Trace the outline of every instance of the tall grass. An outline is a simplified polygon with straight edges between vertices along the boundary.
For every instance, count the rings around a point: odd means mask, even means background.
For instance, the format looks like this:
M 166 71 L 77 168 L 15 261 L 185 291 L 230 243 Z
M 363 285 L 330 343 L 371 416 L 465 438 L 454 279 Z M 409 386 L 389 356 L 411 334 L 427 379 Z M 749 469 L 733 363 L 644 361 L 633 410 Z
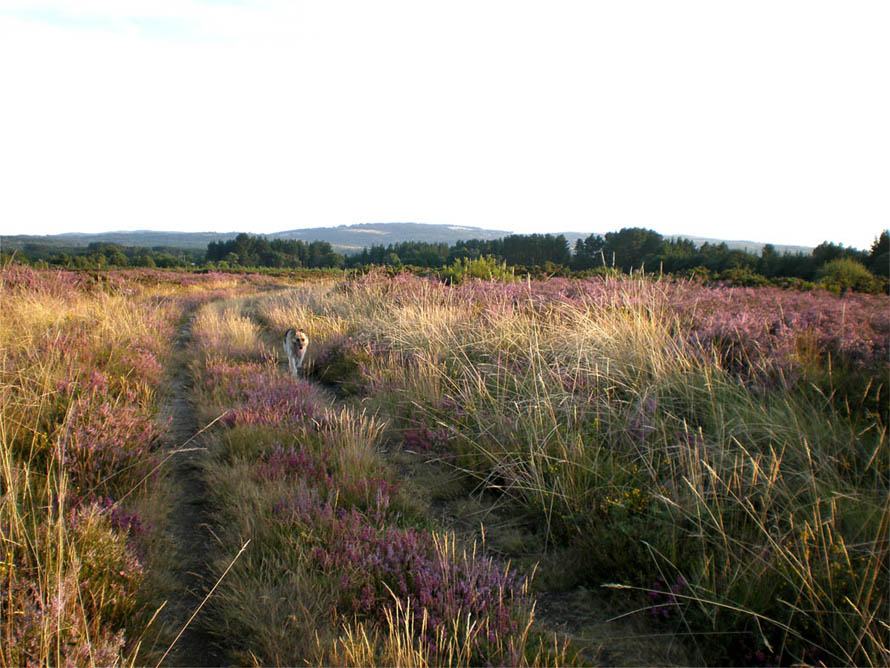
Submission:
M 423 509 L 399 482 L 380 454 L 380 440 L 390 427 L 386 421 L 358 407 L 336 404 L 315 385 L 286 375 L 271 354 L 263 360 L 247 360 L 238 348 L 227 343 L 242 331 L 242 317 L 266 324 L 262 339 L 279 340 L 285 329 L 296 324 L 318 339 L 337 337 L 341 326 L 335 315 L 310 314 L 303 308 L 325 304 L 318 285 L 288 295 L 278 294 L 260 300 L 203 307 L 196 317 L 193 374 L 197 405 L 204 416 L 224 413 L 204 473 L 213 498 L 221 546 L 217 564 L 220 573 L 238 547 L 250 539 L 250 545 L 220 587 L 205 623 L 209 629 L 225 628 L 235 639 L 232 656 L 236 661 L 269 664 L 364 662 L 409 662 L 477 664 L 486 661 L 525 664 L 565 655 L 526 640 L 531 613 L 526 600 L 526 581 L 479 553 L 458 551 L 452 537 L 430 533 Z M 267 346 L 270 353 L 278 355 L 278 346 Z
M 576 285 L 467 283 L 455 289 L 403 276 L 391 281 L 370 277 L 332 290 L 312 315 L 346 324 L 346 331 L 316 345 L 336 352 L 337 369 L 351 357 L 370 404 L 405 425 L 406 443 L 447 460 L 539 521 L 547 547 L 570 551 L 563 585 L 617 583 L 647 592 L 652 620 L 688 631 L 709 661 L 750 663 L 794 661 L 880 665 L 890 659 L 888 626 L 890 465 L 885 406 L 858 408 L 855 393 L 838 394 L 837 378 L 859 378 L 848 387 L 866 388 L 860 399 L 886 403 L 886 358 L 888 333 L 881 317 L 887 299 L 851 304 L 844 317 L 861 319 L 860 332 L 874 326 L 871 343 L 821 333 L 828 323 L 800 311 L 786 296 L 745 290 L 743 303 L 767 325 L 757 325 L 743 313 L 726 311 L 725 321 L 739 321 L 738 329 L 719 328 L 720 310 L 711 293 L 647 280 L 592 281 Z M 808 309 L 824 298 L 802 296 Z
M 146 270 L 99 273 L 36 270 L 9 264 L 0 269 L 0 542 L 0 665 L 128 664 L 150 660 L 154 644 L 163 642 L 167 630 L 152 619 L 155 611 L 170 593 L 170 546 L 163 527 L 171 503 L 158 450 L 167 425 L 157 415 L 177 322 L 187 306 L 269 282 L 219 275 L 191 275 Z
M 77 274 L 43 273 L 7 266 L 0 274 L 0 304 L 4 324 L 0 330 L 0 432 L 0 522 L 3 544 L 0 662 L 4 665 L 43 664 L 115 664 L 135 660 L 148 619 L 143 585 L 147 555 L 152 551 L 147 529 L 150 504 L 142 481 L 153 465 L 153 451 L 163 427 L 154 422 L 156 392 L 167 348 L 163 336 L 170 333 L 178 311 L 171 305 L 115 291 L 93 290 Z

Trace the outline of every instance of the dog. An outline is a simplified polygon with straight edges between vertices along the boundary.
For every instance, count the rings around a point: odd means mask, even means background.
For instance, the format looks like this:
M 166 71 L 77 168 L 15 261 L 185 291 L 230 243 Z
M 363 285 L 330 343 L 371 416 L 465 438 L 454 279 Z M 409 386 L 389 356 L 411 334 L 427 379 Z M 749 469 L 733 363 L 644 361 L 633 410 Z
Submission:
M 309 341 L 308 337 L 302 330 L 298 330 L 291 328 L 285 333 L 284 342 L 284 349 L 288 359 L 290 371 L 295 377 L 299 376 L 300 371 Z

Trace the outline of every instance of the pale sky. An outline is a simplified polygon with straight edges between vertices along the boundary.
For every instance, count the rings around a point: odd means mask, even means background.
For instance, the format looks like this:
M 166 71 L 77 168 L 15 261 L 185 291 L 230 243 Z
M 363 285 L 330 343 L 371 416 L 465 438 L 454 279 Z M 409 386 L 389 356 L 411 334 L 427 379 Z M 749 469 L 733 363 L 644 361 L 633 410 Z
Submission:
M 0 0 L 0 234 L 43 234 L 134 229 L 265 232 L 366 222 L 423 222 L 528 232 L 604 232 L 634 225 L 679 234 L 809 246 L 828 240 L 865 249 L 890 221 L 890 1 L 636 1 L 408 0 L 403 2 L 316 0 Z

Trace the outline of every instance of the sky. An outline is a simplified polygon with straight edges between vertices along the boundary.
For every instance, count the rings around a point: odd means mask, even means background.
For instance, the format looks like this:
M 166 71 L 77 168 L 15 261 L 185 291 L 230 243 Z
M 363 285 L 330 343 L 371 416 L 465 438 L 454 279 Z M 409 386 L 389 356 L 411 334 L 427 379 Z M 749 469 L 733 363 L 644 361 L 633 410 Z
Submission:
M 812 246 L 826 240 L 866 250 L 890 219 L 890 3 L 857 1 L 513 0 L 357 0 L 0 0 L 0 234 L 45 234 L 139 229 L 266 232 L 369 222 L 417 222 L 480 227 L 521 233 L 570 231 L 599 233 L 635 226 L 675 234 Z

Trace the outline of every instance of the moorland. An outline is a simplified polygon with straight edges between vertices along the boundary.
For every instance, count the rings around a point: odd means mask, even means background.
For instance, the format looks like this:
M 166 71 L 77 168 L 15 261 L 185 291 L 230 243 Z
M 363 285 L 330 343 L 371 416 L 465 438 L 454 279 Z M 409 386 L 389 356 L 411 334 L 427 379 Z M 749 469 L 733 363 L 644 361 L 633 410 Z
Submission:
M 582 278 L 474 277 L 472 262 L 457 262 L 444 279 L 394 271 L 270 273 L 128 269 L 86 272 L 8 264 L 0 270 L 0 529 L 0 665 L 48 664 L 475 665 L 662 664 L 759 665 L 886 665 L 890 659 L 890 446 L 887 436 L 890 296 L 850 291 L 708 284 L 686 277 L 604 274 Z M 304 329 L 310 340 L 303 376 L 289 376 L 280 341 L 288 327 Z

